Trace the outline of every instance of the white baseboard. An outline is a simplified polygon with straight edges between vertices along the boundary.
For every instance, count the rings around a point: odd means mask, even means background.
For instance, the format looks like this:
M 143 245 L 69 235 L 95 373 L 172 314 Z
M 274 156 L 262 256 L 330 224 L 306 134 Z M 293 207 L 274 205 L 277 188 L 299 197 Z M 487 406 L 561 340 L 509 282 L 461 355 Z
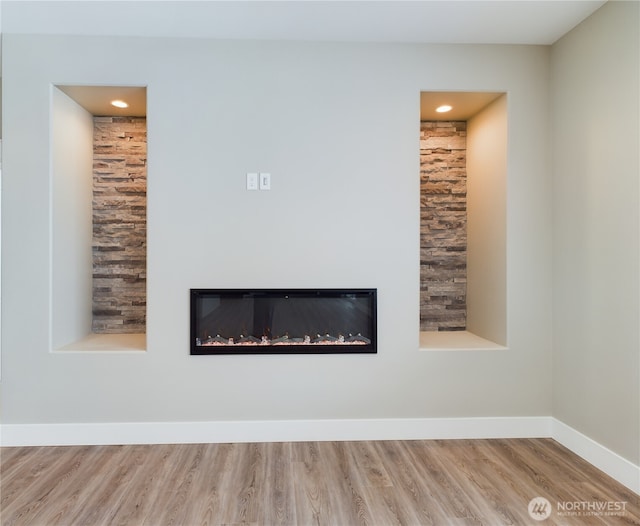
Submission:
M 636 465 L 576 430 L 552 417 L 552 438 L 570 450 L 636 493 L 640 495 L 640 466 Z
M 0 443 L 3 447 L 20 446 L 91 445 L 257 442 L 306 441 L 399 440 L 430 439 L 530 438 L 539 437 L 553 438 L 560 443 L 636 493 L 640 494 L 640 468 L 579 432 L 552 417 L 481 417 L 477 418 L 375 419 L 263 421 L 177 422 L 141 423 L 11 424 L 0 426 Z
M 254 421 L 131 423 L 31 424 L 9 424 L 0 427 L 0 445 L 5 446 L 88 445 L 139 444 L 259 442 L 306 441 L 327 441 L 482 438 L 549 437 L 551 432 L 551 419 L 547 417 L 483 417 L 476 418 L 393 419 Z

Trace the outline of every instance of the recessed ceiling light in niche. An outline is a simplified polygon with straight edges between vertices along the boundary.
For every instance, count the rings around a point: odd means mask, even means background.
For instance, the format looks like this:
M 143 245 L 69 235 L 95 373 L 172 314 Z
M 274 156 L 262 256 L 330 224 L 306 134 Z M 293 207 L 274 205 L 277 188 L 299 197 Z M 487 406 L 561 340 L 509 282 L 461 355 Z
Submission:
M 111 105 L 118 108 L 126 108 L 129 106 L 125 101 L 119 100 L 113 100 L 112 102 L 111 100 Z
M 444 113 L 448 112 L 452 110 L 452 106 L 448 105 L 442 105 L 436 108 L 436 112 L 440 113 Z
M 100 86 L 78 85 L 56 85 L 56 87 L 62 91 L 92 115 L 95 116 L 108 116 L 116 114 L 120 116 L 141 117 L 146 116 L 147 104 L 147 88 L 143 86 Z M 127 103 L 129 107 L 123 108 L 116 108 L 110 103 L 115 100 L 119 100 Z

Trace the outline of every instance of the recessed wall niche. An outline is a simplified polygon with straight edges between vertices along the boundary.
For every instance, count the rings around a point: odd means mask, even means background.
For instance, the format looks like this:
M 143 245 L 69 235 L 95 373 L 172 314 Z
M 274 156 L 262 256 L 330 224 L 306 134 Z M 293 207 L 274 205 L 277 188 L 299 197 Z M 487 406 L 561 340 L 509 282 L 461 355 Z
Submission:
M 495 92 L 422 92 L 421 97 L 420 138 L 420 218 L 420 349 L 501 349 L 507 346 L 506 316 L 506 213 L 507 147 L 507 95 Z M 435 109 L 445 104 L 453 107 L 449 112 L 439 113 Z
M 146 87 L 52 86 L 51 169 L 52 242 L 51 337 L 53 350 L 145 350 L 146 303 Z M 127 101 L 128 107 L 119 109 L 110 104 L 117 99 Z

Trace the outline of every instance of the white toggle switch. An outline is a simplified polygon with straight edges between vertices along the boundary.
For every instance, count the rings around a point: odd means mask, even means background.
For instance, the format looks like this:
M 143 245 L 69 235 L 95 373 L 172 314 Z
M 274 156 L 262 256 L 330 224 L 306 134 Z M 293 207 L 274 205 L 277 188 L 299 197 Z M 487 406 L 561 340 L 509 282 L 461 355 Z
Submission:
M 258 188 L 258 173 L 247 173 L 246 176 L 247 177 L 246 182 L 247 186 L 247 190 L 257 190 Z
M 259 176 L 259 185 L 261 190 L 270 190 L 271 177 L 271 173 L 260 173 Z

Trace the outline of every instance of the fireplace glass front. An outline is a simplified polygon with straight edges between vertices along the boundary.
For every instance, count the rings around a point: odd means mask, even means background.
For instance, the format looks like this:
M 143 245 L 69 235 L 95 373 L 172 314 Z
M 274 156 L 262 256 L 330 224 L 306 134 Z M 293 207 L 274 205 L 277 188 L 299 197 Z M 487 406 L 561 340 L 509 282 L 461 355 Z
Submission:
M 367 353 L 377 353 L 376 334 L 376 289 L 191 289 L 191 355 L 236 354 Z

